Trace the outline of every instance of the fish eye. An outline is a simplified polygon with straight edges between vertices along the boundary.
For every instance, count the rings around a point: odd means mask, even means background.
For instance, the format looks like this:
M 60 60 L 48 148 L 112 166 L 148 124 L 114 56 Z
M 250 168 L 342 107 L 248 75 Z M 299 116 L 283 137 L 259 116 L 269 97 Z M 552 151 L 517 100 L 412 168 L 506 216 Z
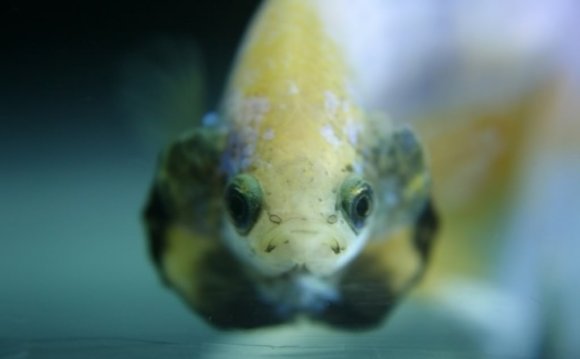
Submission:
M 348 178 L 343 182 L 340 193 L 340 205 L 344 215 L 353 230 L 356 232 L 360 231 L 364 226 L 368 217 L 369 217 L 373 210 L 373 192 L 371 187 L 367 182 L 356 176 L 353 176 Z
M 256 222 L 261 211 L 262 203 L 262 191 L 259 182 L 254 176 L 243 174 L 234 177 L 227 186 L 225 193 L 225 204 L 229 215 L 238 232 L 243 235 L 247 234 L 252 228 Z

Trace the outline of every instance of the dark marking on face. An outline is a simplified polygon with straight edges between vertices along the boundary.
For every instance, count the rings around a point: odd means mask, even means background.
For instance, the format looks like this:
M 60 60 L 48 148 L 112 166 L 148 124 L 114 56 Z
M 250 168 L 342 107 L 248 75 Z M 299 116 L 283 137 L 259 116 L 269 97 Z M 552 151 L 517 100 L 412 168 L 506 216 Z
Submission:
M 276 250 L 276 246 L 270 243 L 269 243 L 265 249 L 264 251 L 267 253 L 271 253 L 275 248 Z
M 338 241 L 334 240 L 333 240 L 330 247 L 334 254 L 340 254 L 343 249 L 344 251 L 344 248 L 339 245 Z

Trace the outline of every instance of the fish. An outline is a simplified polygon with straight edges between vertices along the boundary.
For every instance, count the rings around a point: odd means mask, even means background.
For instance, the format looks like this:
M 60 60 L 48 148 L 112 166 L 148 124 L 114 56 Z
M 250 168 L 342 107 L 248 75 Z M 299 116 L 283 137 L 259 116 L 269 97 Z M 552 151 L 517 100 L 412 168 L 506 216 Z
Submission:
M 371 329 L 380 325 L 391 311 L 420 280 L 427 268 L 439 224 L 431 193 L 431 178 L 427 154 L 412 127 L 394 123 L 384 112 L 368 107 L 364 85 L 373 74 L 350 55 L 339 16 L 332 16 L 332 1 L 277 0 L 263 2 L 252 22 L 237 54 L 219 109 L 178 137 L 162 151 L 143 213 L 151 258 L 163 282 L 180 296 L 189 307 L 211 326 L 222 329 L 249 329 L 291 323 L 302 318 L 343 330 Z

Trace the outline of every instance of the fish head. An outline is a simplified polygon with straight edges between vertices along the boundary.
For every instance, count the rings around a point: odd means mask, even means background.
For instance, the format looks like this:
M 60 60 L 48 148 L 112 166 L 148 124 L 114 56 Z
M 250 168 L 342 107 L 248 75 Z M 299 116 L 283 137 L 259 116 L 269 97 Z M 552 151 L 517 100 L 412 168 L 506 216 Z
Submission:
M 276 164 L 264 165 L 233 176 L 226 187 L 224 198 L 226 210 L 225 240 L 236 255 L 264 275 L 275 276 L 294 271 L 322 276 L 329 276 L 341 269 L 359 254 L 367 241 L 374 208 L 374 193 L 371 185 L 360 176 L 353 173 L 349 165 L 340 166 L 336 157 L 322 158 L 298 154 Z

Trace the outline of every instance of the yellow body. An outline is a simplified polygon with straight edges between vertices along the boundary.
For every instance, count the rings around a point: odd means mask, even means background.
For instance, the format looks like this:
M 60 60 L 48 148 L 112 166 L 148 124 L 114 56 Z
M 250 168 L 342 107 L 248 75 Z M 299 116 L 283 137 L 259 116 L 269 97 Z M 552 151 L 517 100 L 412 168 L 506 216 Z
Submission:
M 266 215 L 262 216 L 248 239 L 251 243 L 249 247 L 233 233 L 227 236 L 231 247 L 265 274 L 274 275 L 286 271 L 298 262 L 307 266 L 315 273 L 328 275 L 333 273 L 360 251 L 366 238 L 355 238 L 348 226 L 336 213 L 336 193 L 348 173 L 361 167 L 355 148 L 360 133 L 366 126 L 365 119 L 349 94 L 349 69 L 339 48 L 325 31 L 323 22 L 312 2 L 283 0 L 267 2 L 249 32 L 240 53 L 223 103 L 226 120 L 231 123 L 233 136 L 243 144 L 232 153 L 233 171 L 249 173 L 259 180 L 265 193 Z M 268 245 L 277 247 L 275 253 L 263 254 Z M 338 261 L 331 247 L 343 248 Z
M 224 104 L 227 121 L 232 121 L 233 131 L 248 138 L 248 148 L 244 154 L 243 167 L 267 181 L 271 174 L 291 170 L 303 170 L 301 182 L 293 175 L 287 176 L 295 182 L 288 192 L 298 188 L 304 190 L 321 183 L 326 187 L 327 180 L 320 177 L 335 178 L 338 172 L 355 160 L 354 144 L 357 132 L 364 124 L 359 111 L 348 92 L 348 70 L 338 47 L 324 31 L 322 21 L 308 1 L 283 1 L 268 2 L 248 34 L 240 54 L 229 86 Z M 314 176 L 318 179 L 312 183 L 306 182 Z

